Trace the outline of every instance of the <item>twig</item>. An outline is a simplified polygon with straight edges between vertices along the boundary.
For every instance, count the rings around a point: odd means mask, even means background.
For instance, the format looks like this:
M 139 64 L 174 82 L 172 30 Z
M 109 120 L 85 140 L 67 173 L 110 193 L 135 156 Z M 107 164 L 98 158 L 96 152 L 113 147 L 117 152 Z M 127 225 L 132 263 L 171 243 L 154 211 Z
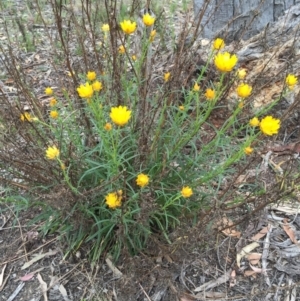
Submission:
M 139 282 L 139 287 L 140 285 L 141 289 L 145 295 L 148 301 L 152 301 L 148 295 L 145 291 L 140 283 Z
M 265 276 L 265 280 L 268 286 L 270 287 L 271 285 L 270 280 L 267 273 L 267 259 L 269 251 L 270 241 L 270 237 L 272 230 L 273 227 L 270 223 L 269 225 L 269 230 L 266 235 L 264 242 L 263 250 L 262 255 L 262 269 L 266 271 Z

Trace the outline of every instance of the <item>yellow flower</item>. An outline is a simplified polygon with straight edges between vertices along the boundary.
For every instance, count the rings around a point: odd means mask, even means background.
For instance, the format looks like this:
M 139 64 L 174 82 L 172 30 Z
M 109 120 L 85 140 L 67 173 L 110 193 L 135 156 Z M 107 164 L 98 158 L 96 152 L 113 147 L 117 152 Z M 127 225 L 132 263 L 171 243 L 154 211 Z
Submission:
M 112 127 L 111 123 L 106 123 L 104 127 L 104 128 L 106 131 L 110 131 L 112 128 Z
M 101 28 L 103 32 L 108 32 L 110 29 L 109 24 L 105 23 L 106 24 L 103 24 Z
M 237 75 L 240 80 L 242 80 L 246 77 L 247 73 L 247 70 L 243 68 L 241 68 L 237 70 Z
M 223 53 L 219 52 L 215 57 L 214 62 L 217 69 L 222 72 L 228 72 L 232 71 L 238 60 L 237 56 L 233 54 L 232 56 L 230 53 L 226 52 Z
M 136 55 L 132 55 L 132 60 L 135 61 L 136 61 L 137 58 Z
M 98 91 L 102 90 L 103 87 L 101 82 L 97 81 L 95 81 L 92 83 L 92 87 L 94 91 Z
M 183 105 L 181 105 L 180 107 L 179 105 L 179 110 L 184 111 L 184 109 L 185 109 Z
M 290 89 L 293 89 L 295 85 L 296 85 L 298 80 L 296 76 L 292 74 L 288 74 L 286 78 L 286 83 Z
M 198 92 L 200 90 L 200 86 L 196 83 L 198 82 L 196 82 L 193 87 L 193 91 L 196 92 Z
M 30 113 L 26 112 L 20 115 L 21 122 L 22 120 L 23 122 L 26 121 L 31 122 L 32 121 L 32 117 L 31 117 Z
M 118 192 L 113 192 L 108 194 L 105 198 L 106 201 L 105 202 L 109 208 L 114 209 L 121 206 L 122 196 L 122 192 L 121 194 L 118 190 Z
M 66 165 L 63 163 L 62 162 L 60 166 L 63 171 L 66 169 Z
M 238 104 L 238 108 L 242 109 L 244 106 L 244 102 L 242 101 L 241 100 Z
M 236 90 L 239 97 L 244 98 L 248 97 L 251 93 L 252 91 L 252 87 L 250 85 L 243 83 L 241 83 L 237 88 L 237 90 Z
M 136 29 L 136 22 L 132 22 L 129 20 L 124 20 L 124 21 L 120 23 L 121 28 L 124 33 L 130 35 L 128 34 L 132 34 Z
M 88 83 L 84 84 L 86 85 L 81 84 L 80 87 L 77 88 L 77 91 L 80 97 L 85 98 L 91 98 L 93 95 L 93 91 L 94 93 L 93 89 L 92 85 L 91 85 Z
M 191 188 L 188 186 L 184 186 L 181 191 L 181 193 L 182 197 L 186 198 L 190 198 L 188 197 L 192 196 L 193 192 Z
M 147 26 L 151 26 L 153 25 L 155 21 L 155 17 L 151 16 L 148 12 L 147 14 L 143 15 L 143 23 Z
M 150 39 L 149 37 L 150 42 L 153 42 L 156 35 L 156 30 L 152 30 L 150 33 Z
M 126 108 L 128 107 L 124 106 L 120 106 L 118 107 L 112 107 L 111 110 L 110 117 L 115 124 L 121 126 L 123 126 L 127 124 L 131 116 L 131 111 Z
M 171 74 L 172 73 L 168 72 L 164 74 L 164 81 L 167 82 L 169 81 Z
M 278 132 L 280 128 L 280 120 L 272 117 L 273 116 L 267 116 L 261 120 L 260 125 L 260 129 L 265 135 L 269 135 L 270 136 L 278 133 Z
M 125 49 L 124 45 L 120 45 L 118 49 L 118 51 L 120 54 L 124 54 L 125 53 Z
M 138 175 L 136 179 L 136 182 L 138 186 L 143 187 L 147 185 L 148 185 L 149 181 L 149 177 L 145 174 L 142 173 Z
M 249 147 L 244 148 L 244 152 L 246 155 L 250 155 L 253 151 L 253 147 L 252 149 L 249 145 Z
M 53 99 L 50 99 L 49 103 L 50 107 L 52 107 L 56 105 L 57 104 L 57 100 L 55 98 L 51 98 Z
M 88 80 L 92 81 L 96 79 L 96 72 L 92 71 L 88 71 L 86 76 Z
M 255 127 L 259 126 L 260 123 L 258 118 L 257 117 L 253 117 L 249 122 L 250 126 Z
M 57 119 L 58 115 L 59 115 L 57 111 L 56 110 L 52 110 L 51 112 L 50 110 L 50 117 L 54 119 Z
M 207 89 L 205 93 L 205 97 L 209 100 L 211 100 L 215 98 L 215 92 L 214 90 L 209 88 L 210 89 Z
M 219 50 L 225 47 L 225 43 L 223 39 L 219 38 L 218 38 L 214 40 L 213 45 L 213 49 L 215 50 Z
M 57 158 L 58 158 L 60 153 L 58 148 L 55 146 L 51 147 L 47 147 L 49 148 L 46 150 L 46 158 L 50 159 L 48 160 L 53 160 Z
M 51 87 L 47 87 L 44 92 L 45 92 L 45 94 L 49 96 L 53 94 L 53 89 Z

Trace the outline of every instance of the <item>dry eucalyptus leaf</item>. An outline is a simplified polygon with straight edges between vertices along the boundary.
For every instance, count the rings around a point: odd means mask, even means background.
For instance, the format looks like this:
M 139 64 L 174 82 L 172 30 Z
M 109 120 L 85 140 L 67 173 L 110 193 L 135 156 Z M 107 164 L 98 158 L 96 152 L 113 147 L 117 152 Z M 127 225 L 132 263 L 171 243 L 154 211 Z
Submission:
M 247 277 L 252 276 L 255 278 L 256 278 L 257 273 L 255 271 L 251 270 L 247 270 L 245 271 L 244 272 L 244 276 L 249 276 Z
M 295 229 L 292 225 L 288 224 L 286 217 L 283 221 L 283 226 L 282 224 L 283 229 L 289 237 L 294 244 L 298 244 L 298 242 L 295 235 Z
M 40 287 L 44 298 L 44 301 L 48 301 L 47 294 L 47 286 L 46 282 L 42 279 L 41 275 L 38 272 L 37 276 L 37 280 L 38 279 L 40 283 Z
M 260 273 L 266 275 L 267 275 L 266 272 L 266 270 L 264 269 L 255 267 L 250 264 L 249 264 L 252 270 L 256 273 Z
M 240 269 L 240 263 L 242 258 L 250 253 L 251 251 L 259 246 L 260 246 L 260 244 L 256 242 L 254 242 L 244 247 L 237 255 L 237 265 Z
M 29 267 L 36 262 L 47 256 L 52 256 L 56 254 L 57 252 L 57 250 L 53 250 L 52 252 L 52 250 L 46 253 L 42 254 L 40 254 L 36 255 L 33 259 L 28 262 L 25 263 L 21 268 L 21 270 L 23 270 Z
M 270 229 L 270 225 L 267 226 L 263 228 L 255 235 L 251 238 L 253 241 L 257 241 L 266 235 Z
M 233 269 L 230 276 L 230 283 L 229 285 L 230 287 L 234 287 L 235 286 L 237 282 L 236 277 L 236 271 Z
M 255 265 L 258 264 L 262 256 L 262 254 L 260 253 L 251 253 L 245 256 L 251 264 Z
M 229 227 L 223 230 L 221 232 L 227 236 L 234 237 L 238 237 L 238 239 L 241 235 L 241 232 L 235 230 L 234 227 L 232 227 L 234 224 L 231 220 L 226 217 L 223 217 L 221 221 L 219 221 L 217 225 L 218 225 L 218 229 L 220 230 L 224 228 L 227 227 Z

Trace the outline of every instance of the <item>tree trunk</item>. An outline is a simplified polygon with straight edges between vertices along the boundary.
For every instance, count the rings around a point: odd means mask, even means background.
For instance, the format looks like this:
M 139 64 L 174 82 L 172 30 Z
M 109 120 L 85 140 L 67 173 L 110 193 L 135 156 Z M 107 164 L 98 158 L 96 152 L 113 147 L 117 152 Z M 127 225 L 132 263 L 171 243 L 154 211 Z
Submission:
M 209 2 L 208 6 L 203 15 L 203 18 L 201 22 L 202 28 L 202 35 L 207 38 L 223 37 L 228 42 L 234 40 L 247 39 L 259 33 L 269 23 L 275 21 L 287 10 L 293 5 L 300 3 L 300 0 L 194 0 L 194 11 L 196 17 L 200 17 L 205 3 Z

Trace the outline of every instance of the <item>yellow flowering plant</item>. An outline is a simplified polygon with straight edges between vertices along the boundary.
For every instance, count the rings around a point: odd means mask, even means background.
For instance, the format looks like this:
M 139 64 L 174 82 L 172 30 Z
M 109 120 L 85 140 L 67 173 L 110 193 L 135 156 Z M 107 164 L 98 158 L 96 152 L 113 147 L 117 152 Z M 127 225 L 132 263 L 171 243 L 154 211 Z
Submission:
M 40 194 L 46 192 L 44 211 L 53 210 L 46 220 L 45 233 L 53 230 L 68 238 L 69 252 L 76 250 L 82 244 L 90 242 L 90 259 L 95 262 L 103 254 L 112 254 L 115 260 L 125 248 L 131 254 L 136 254 L 147 246 L 148 238 L 155 232 L 171 244 L 174 238 L 168 234 L 181 223 L 198 223 L 200 216 L 207 219 L 202 223 L 207 225 L 213 211 L 229 207 L 230 187 L 240 190 L 236 183 L 244 168 L 254 156 L 248 156 L 270 136 L 280 133 L 281 121 L 270 115 L 269 111 L 281 98 L 262 108 L 257 108 L 250 103 L 259 89 L 242 82 L 246 76 L 246 71 L 241 68 L 237 54 L 224 51 L 225 43 L 220 37 L 207 46 L 207 53 L 199 67 L 194 54 L 185 43 L 187 36 L 182 35 L 182 41 L 167 36 L 166 24 L 151 13 L 130 14 L 124 10 L 101 19 L 108 23 L 100 23 L 93 15 L 83 16 L 86 25 L 101 24 L 94 27 L 73 24 L 77 31 L 67 24 L 57 24 L 60 40 L 56 41 L 61 47 L 48 52 L 61 55 L 63 59 L 57 70 L 63 70 L 64 77 L 46 81 L 53 84 L 53 88 L 37 87 L 38 95 L 28 93 L 28 83 L 24 83 L 20 95 L 24 96 L 28 108 L 4 95 L 5 104 L 14 115 L 8 117 L 0 110 L 3 135 L 9 142 L 2 138 L 0 145 L 0 176 L 9 182 L 17 178 L 16 187 L 27 187 Z M 280 97 L 287 95 L 297 84 L 297 76 L 290 74 L 282 81 L 283 92 Z M 65 33 L 61 28 L 69 28 L 77 39 L 76 50 L 71 47 Z M 165 55 L 171 44 L 174 55 Z M 56 1 L 51 1 L 52 10 L 57 12 Z M 5 174 L 6 166 L 16 174 Z M 90 10 L 82 9 L 82 14 L 88 14 Z M 25 68 L 14 68 L 14 73 Z M 54 18 L 55 22 L 67 20 Z M 256 82 L 249 77 L 249 82 Z

